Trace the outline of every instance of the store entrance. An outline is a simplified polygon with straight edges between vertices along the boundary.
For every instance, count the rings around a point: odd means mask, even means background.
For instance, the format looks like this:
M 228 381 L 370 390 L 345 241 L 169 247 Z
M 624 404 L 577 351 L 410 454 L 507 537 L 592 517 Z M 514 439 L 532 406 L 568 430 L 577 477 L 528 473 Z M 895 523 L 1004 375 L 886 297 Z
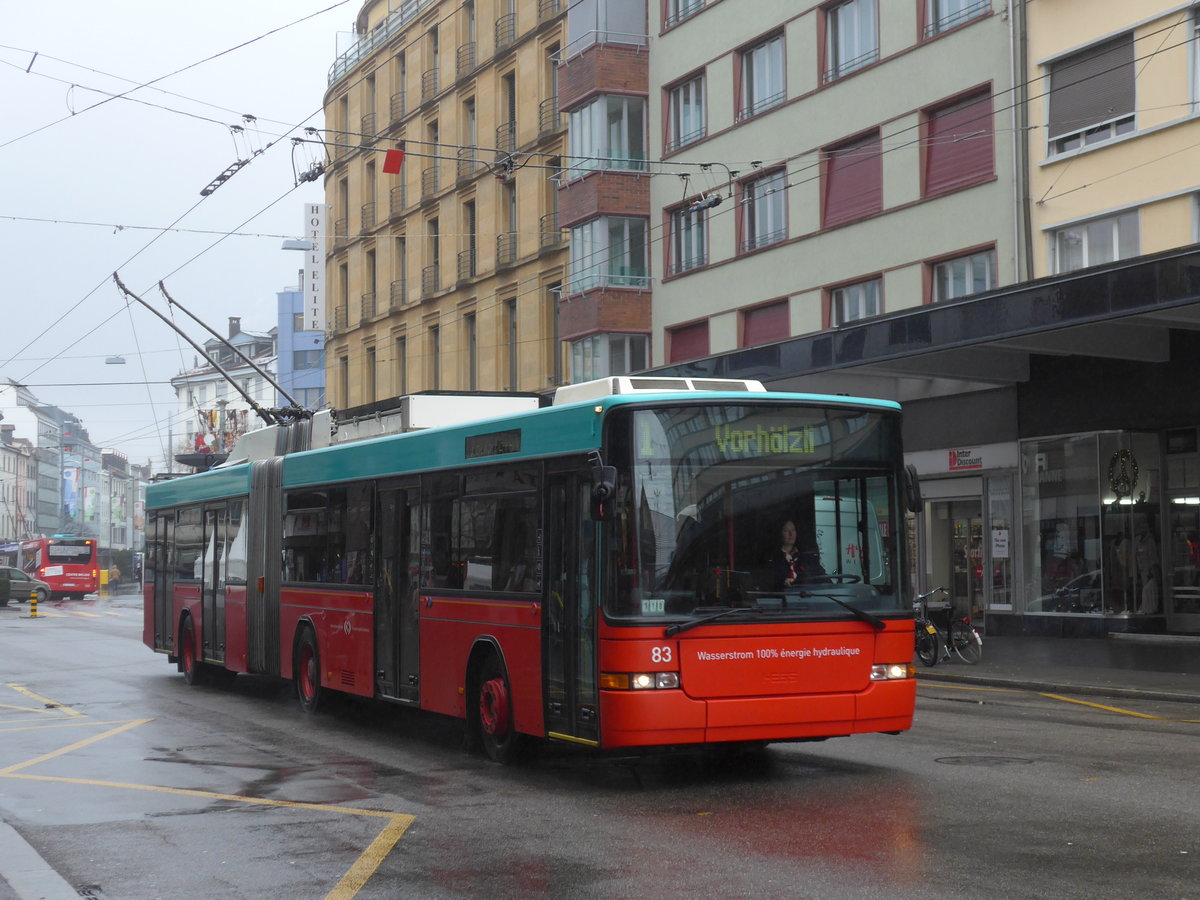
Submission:
M 1169 533 L 1170 537 L 1169 558 L 1170 572 L 1168 579 L 1171 586 L 1166 609 L 1168 630 L 1178 632 L 1200 632 L 1200 505 L 1194 497 L 1173 497 L 1169 507 Z
M 929 552 L 928 558 L 931 587 L 942 586 L 948 591 L 956 612 L 969 613 L 973 621 L 981 622 L 986 602 L 982 578 L 984 559 L 982 504 L 979 499 L 936 500 L 930 503 Z

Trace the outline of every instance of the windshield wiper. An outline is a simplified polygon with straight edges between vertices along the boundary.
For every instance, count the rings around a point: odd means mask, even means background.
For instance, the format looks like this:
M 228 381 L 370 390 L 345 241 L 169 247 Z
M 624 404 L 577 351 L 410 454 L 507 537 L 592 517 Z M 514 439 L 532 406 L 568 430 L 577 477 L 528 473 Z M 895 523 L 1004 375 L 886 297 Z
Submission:
M 674 624 L 665 629 L 664 634 L 669 637 L 698 626 L 724 617 L 734 613 L 755 613 L 760 614 L 766 611 L 760 607 L 730 607 L 711 614 L 692 619 L 686 622 Z
M 882 630 L 886 628 L 886 624 L 884 620 L 873 614 L 852 605 L 842 600 L 835 596 L 827 594 L 816 594 L 807 592 L 803 592 L 799 595 L 803 598 L 816 597 L 827 599 L 846 609 L 858 618 L 870 624 L 878 630 Z

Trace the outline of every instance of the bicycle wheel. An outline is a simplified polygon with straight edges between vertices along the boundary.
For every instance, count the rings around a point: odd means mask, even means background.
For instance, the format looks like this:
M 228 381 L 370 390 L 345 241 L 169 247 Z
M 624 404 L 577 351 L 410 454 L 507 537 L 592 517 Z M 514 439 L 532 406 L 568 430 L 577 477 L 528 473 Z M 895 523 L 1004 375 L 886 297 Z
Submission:
M 951 645 L 958 657 L 964 662 L 972 665 L 980 662 L 982 655 L 981 639 L 975 629 L 966 621 L 951 622 L 950 631 L 950 639 Z
M 916 629 L 916 656 L 922 664 L 928 667 L 936 665 L 940 656 L 940 638 L 935 629 L 932 633 L 926 629 L 925 623 L 918 622 Z

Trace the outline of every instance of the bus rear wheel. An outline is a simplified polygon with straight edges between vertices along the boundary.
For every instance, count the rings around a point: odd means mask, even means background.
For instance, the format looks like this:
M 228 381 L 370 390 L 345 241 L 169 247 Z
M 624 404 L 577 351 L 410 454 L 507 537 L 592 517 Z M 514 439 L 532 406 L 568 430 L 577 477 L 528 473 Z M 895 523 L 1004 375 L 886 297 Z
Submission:
M 527 748 L 526 738 L 516 731 L 513 723 L 511 689 L 506 673 L 496 656 L 490 655 L 481 666 L 479 674 L 477 703 L 474 711 L 476 732 L 486 754 L 491 760 L 503 764 L 511 764 L 522 759 Z
M 294 677 L 299 705 L 305 713 L 315 713 L 321 704 L 322 694 L 320 671 L 319 650 L 316 638 L 311 628 L 306 627 L 302 631 L 297 642 L 294 666 Z

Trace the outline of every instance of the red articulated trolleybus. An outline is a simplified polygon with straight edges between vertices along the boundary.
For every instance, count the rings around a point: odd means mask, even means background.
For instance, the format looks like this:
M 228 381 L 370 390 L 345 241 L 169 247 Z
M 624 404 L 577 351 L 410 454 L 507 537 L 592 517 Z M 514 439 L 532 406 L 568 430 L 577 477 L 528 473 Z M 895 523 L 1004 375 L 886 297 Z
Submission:
M 16 558 L 14 565 L 50 585 L 52 599 L 82 599 L 85 595 L 99 591 L 99 571 L 96 540 L 63 534 L 20 541 L 16 545 Z
M 329 691 L 369 697 L 465 719 L 469 741 L 500 762 L 512 761 L 537 738 L 604 750 L 811 740 L 857 733 L 903 731 L 911 726 L 915 702 L 913 613 L 906 575 L 905 511 L 919 501 L 917 486 L 902 460 L 899 406 L 887 401 L 767 391 L 757 382 L 624 376 L 560 388 L 548 407 L 531 398 L 420 394 L 398 400 L 399 433 L 385 434 L 377 416 L 329 427 L 328 412 L 314 416 L 308 449 L 276 453 L 296 440 L 261 430 L 222 466 L 148 487 L 144 642 L 179 666 L 190 684 L 215 674 L 248 673 L 292 679 L 302 708 L 314 712 Z M 791 522 L 802 562 L 780 576 L 780 533 Z M 469 419 L 482 407 L 492 418 L 445 424 L 456 412 Z

